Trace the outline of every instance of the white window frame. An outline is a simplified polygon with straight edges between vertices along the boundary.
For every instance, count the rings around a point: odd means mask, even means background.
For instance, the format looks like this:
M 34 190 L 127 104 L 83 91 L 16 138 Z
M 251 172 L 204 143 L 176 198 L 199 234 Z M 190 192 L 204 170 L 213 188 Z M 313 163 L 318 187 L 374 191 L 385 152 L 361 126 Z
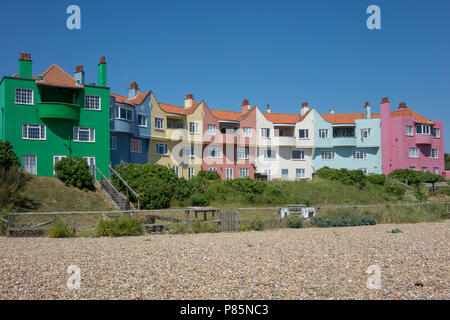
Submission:
M 38 140 L 42 141 L 46 140 L 46 127 L 45 125 L 33 124 L 22 124 L 22 139 L 25 140 Z M 30 128 L 37 129 L 39 130 L 39 138 L 36 138 L 30 137 Z
M 406 125 L 405 130 L 405 135 L 409 136 L 413 136 L 414 134 L 413 130 L 413 126 L 409 125 Z
M 63 159 L 63 158 L 67 158 L 67 156 L 65 155 L 54 155 L 53 158 L 53 175 L 56 175 L 55 167 L 56 163 Z M 58 161 L 55 160 L 58 159 Z
M 73 136 L 74 142 L 93 143 L 95 143 L 95 128 L 82 127 L 78 127 L 76 126 L 74 127 L 73 128 Z M 86 141 L 79 140 L 79 132 L 81 131 L 85 131 L 88 130 L 89 134 L 89 139 L 90 140 Z
M 282 168 L 281 171 L 281 178 L 287 180 L 289 180 L 289 169 L 287 168 Z M 284 172 L 283 171 L 287 172 L 286 175 L 282 173 Z
M 85 102 L 84 109 L 89 110 L 101 111 L 101 96 L 95 95 L 85 95 Z M 95 101 L 94 106 L 95 107 L 88 107 L 88 106 Z M 97 101 L 97 97 L 98 99 L 98 104 Z
M 423 172 L 428 172 L 428 167 L 422 167 L 421 170 Z
M 261 137 L 266 138 L 270 138 L 271 136 L 271 132 L 270 128 L 261 128 Z
M 327 129 L 319 129 L 318 133 L 319 135 L 319 139 L 328 139 L 329 135 L 329 130 Z
M 199 134 L 199 123 L 197 122 L 190 122 L 189 125 L 189 130 L 190 134 Z
M 306 169 L 304 168 L 296 168 L 296 179 L 301 179 L 305 178 L 306 173 Z M 299 176 L 299 172 L 301 173 Z
M 372 132 L 371 128 L 365 128 L 361 129 L 361 138 L 372 138 Z
M 253 136 L 253 132 L 252 127 L 243 127 L 242 129 L 242 133 L 243 137 L 249 137 L 249 138 Z
M 239 174 L 240 178 L 250 177 L 249 176 L 249 169 L 247 168 L 239 168 Z
M 416 134 L 420 134 L 429 135 L 431 134 L 431 127 L 430 125 L 422 124 L 417 124 L 416 127 Z M 417 129 L 420 127 L 421 128 L 420 130 L 421 132 L 419 133 Z
M 440 138 L 440 128 L 432 128 L 432 131 L 434 138 Z
M 439 154 L 438 149 L 430 149 L 430 154 L 429 158 L 436 159 L 440 158 L 439 157 Z
M 34 90 L 29 88 L 15 88 L 15 104 L 24 105 L 34 105 Z M 30 98 L 27 94 L 27 93 L 31 92 L 31 100 Z M 22 90 L 22 91 L 19 95 L 19 91 Z M 18 99 L 20 96 L 20 102 Z
M 179 167 L 177 166 L 173 166 L 172 168 L 175 173 L 176 176 L 179 177 Z
M 234 179 L 234 168 L 226 168 L 226 180 L 230 180 Z
M 164 143 L 157 143 L 155 144 L 156 148 L 156 154 L 161 155 L 168 155 L 168 144 Z M 163 147 L 165 153 L 161 153 L 159 152 L 160 146 L 164 146 Z
M 116 150 L 117 148 L 117 137 L 113 135 L 110 135 L 110 150 Z
M 132 107 L 128 107 L 119 105 L 119 106 L 116 107 L 116 119 L 120 120 L 129 121 L 134 121 L 134 109 Z M 131 111 L 131 119 L 129 119 L 126 117 L 121 117 L 121 110 L 123 109 L 129 111 Z
M 368 173 L 368 168 L 359 168 L 358 170 L 364 171 L 363 172 L 366 176 Z
M 433 167 L 433 173 L 439 175 L 439 167 Z
M 419 151 L 417 147 L 410 147 L 409 150 L 409 158 L 419 158 Z M 415 152 L 412 152 L 413 151 Z
M 155 117 L 154 120 L 155 118 L 155 129 L 160 130 L 164 130 L 164 119 L 159 117 Z
M 276 150 L 272 149 L 264 149 L 263 154 L 264 159 L 268 160 L 272 160 L 276 159 Z M 268 154 L 270 150 L 271 156 L 270 154 L 270 158 Z
M 236 153 L 237 155 L 237 159 L 242 160 L 248 160 L 249 158 L 249 149 L 247 148 L 237 148 Z
M 217 133 L 217 126 L 214 124 L 207 124 L 207 131 L 208 135 L 213 136 L 215 136 Z
M 222 155 L 222 149 L 219 147 L 208 147 L 208 158 L 215 159 L 220 159 Z M 212 151 L 216 151 L 214 153 L 214 155 Z
M 367 150 L 363 149 L 357 149 L 353 150 L 353 159 L 356 160 L 363 160 L 367 159 Z
M 133 153 L 142 153 L 142 140 L 138 139 L 132 139 L 134 138 L 130 139 L 130 152 Z M 137 145 L 137 149 L 136 147 Z
M 195 149 L 193 145 L 186 145 L 188 146 L 183 146 L 183 156 L 188 156 L 186 157 L 194 158 L 195 156 Z
M 299 129 L 298 134 L 299 139 L 309 139 L 309 129 Z M 303 136 L 302 138 L 301 135 L 302 130 L 305 134 L 304 138 Z
M 38 164 L 37 155 L 33 154 L 23 154 L 22 157 L 22 163 L 21 161 L 22 166 L 22 170 L 25 172 L 32 174 L 37 175 L 37 166 Z M 26 161 L 25 162 L 25 157 L 33 157 L 35 160 L 35 164 L 33 168 L 31 168 L 35 170 L 29 171 L 25 169 L 28 168 L 24 166 L 26 165 L 24 165 Z
M 138 113 L 138 126 L 141 127 L 147 128 L 148 126 L 148 119 L 147 115 Z M 144 119 L 144 124 L 141 124 L 140 120 L 141 119 L 139 118 Z
M 335 151 L 333 150 L 322 150 L 321 159 L 324 160 L 335 160 Z
M 96 164 L 96 158 L 91 156 L 84 156 L 83 159 L 88 163 L 89 167 L 89 173 L 90 171 L 91 175 L 94 175 L 95 173 L 94 167 L 91 167 L 91 165 L 95 166 Z M 93 160 L 93 163 L 91 163 L 91 160 Z
M 292 160 L 298 161 L 305 160 L 305 151 L 303 150 L 294 149 L 293 151 L 292 149 Z M 295 158 L 294 156 L 294 152 L 300 152 L 300 156 L 299 158 Z
M 189 168 L 188 166 L 188 179 L 192 179 L 195 175 L 195 167 L 190 166 Z

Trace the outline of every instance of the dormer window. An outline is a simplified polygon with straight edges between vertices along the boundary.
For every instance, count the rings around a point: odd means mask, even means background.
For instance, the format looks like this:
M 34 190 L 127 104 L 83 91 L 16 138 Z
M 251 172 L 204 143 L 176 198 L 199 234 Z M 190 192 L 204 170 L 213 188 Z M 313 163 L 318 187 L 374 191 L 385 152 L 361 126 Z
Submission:
M 416 133 L 419 134 L 425 134 L 430 135 L 431 131 L 430 125 L 421 124 L 417 124 L 416 127 Z
M 116 110 L 116 119 L 124 120 L 133 121 L 134 117 L 134 112 L 132 108 L 128 108 L 123 106 L 119 106 Z

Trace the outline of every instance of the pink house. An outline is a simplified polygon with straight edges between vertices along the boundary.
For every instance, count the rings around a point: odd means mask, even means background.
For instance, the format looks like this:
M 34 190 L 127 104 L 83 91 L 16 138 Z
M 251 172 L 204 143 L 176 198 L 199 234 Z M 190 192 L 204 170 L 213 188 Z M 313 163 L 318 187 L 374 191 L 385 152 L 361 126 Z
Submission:
M 205 102 L 204 107 L 204 113 L 203 122 L 204 128 L 203 147 L 202 170 L 207 170 L 216 172 L 220 175 L 222 179 L 233 179 L 243 177 L 249 177 L 254 178 L 255 174 L 256 134 L 256 107 L 251 108 L 248 100 L 244 100 L 241 107 L 241 112 L 214 110 L 209 109 Z
M 437 174 L 443 174 L 445 170 L 445 163 L 443 121 L 437 120 L 430 120 L 420 115 L 406 106 L 406 103 L 400 103 L 397 110 L 391 112 L 389 98 L 383 98 L 381 104 L 381 136 L 383 173 L 387 174 L 396 169 L 411 169 L 427 171 Z

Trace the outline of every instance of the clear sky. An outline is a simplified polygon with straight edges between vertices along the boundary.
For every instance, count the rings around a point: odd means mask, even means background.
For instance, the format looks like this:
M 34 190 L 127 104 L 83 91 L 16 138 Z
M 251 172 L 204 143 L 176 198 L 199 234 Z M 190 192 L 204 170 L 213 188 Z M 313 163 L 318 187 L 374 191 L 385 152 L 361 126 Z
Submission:
M 197 101 L 204 99 L 211 108 L 238 110 L 244 97 L 264 110 L 267 104 L 271 105 L 272 112 L 298 113 L 302 102 L 306 101 L 324 114 L 333 106 L 336 112 L 361 112 L 365 101 L 370 101 L 374 112 L 379 112 L 379 103 L 382 97 L 390 97 L 392 109 L 402 101 L 427 118 L 445 121 L 445 150 L 450 153 L 450 0 L 396 0 L 383 1 L 375 0 L 254 1 L 250 0 L 116 1 L 31 1 L 2 1 L 0 8 L 0 31 L 2 43 L 0 53 L 0 76 L 17 73 L 18 52 L 24 51 L 32 54 L 34 74 L 40 74 L 53 62 L 72 74 L 76 65 L 84 65 L 88 82 L 97 82 L 96 69 L 99 57 L 105 56 L 108 64 L 108 84 L 114 93 L 125 94 L 131 81 L 137 81 L 142 91 L 152 89 L 160 102 L 182 104 L 187 93 L 193 93 Z M 71 3 L 81 7 L 81 30 L 68 30 L 66 26 L 66 9 Z M 370 30 L 366 27 L 367 7 L 376 3 L 381 9 L 381 30 Z

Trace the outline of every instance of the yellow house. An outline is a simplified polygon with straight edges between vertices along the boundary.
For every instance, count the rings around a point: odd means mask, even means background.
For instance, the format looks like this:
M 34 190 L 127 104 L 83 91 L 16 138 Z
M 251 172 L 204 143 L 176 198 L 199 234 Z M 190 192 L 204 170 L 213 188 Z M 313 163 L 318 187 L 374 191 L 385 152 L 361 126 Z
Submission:
M 173 105 L 158 102 L 152 93 L 150 104 L 151 112 L 151 142 L 148 157 L 150 163 L 163 165 L 173 169 L 179 177 L 190 179 L 200 171 L 202 162 L 203 112 L 203 101 L 196 103 L 192 94 L 187 94 L 184 106 Z

